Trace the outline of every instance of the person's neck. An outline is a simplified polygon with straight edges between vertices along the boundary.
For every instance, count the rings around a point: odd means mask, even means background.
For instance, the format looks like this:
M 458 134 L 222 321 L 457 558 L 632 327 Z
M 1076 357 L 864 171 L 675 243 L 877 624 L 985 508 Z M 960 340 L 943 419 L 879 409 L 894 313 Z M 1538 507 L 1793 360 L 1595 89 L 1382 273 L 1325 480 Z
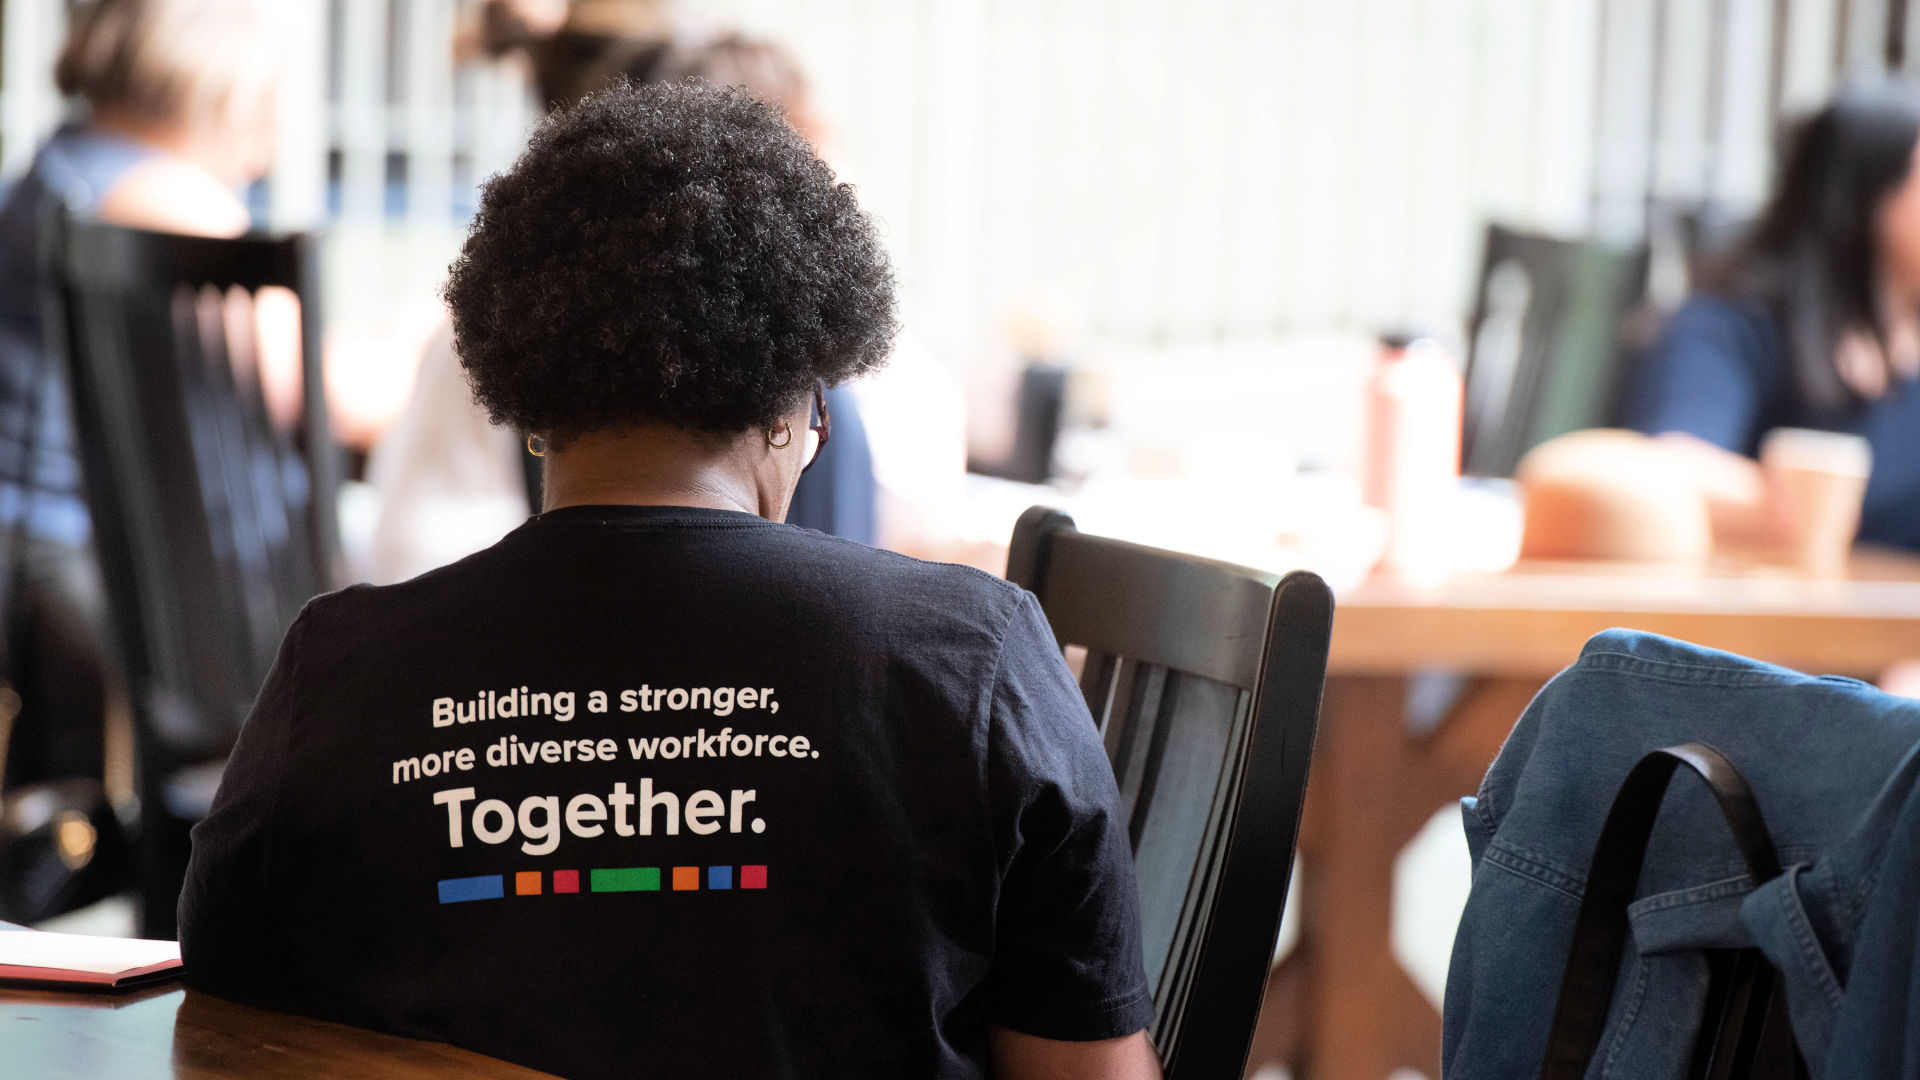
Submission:
M 662 425 L 581 434 L 546 452 L 543 471 L 544 511 L 580 505 L 684 506 L 739 511 L 779 521 L 785 518 L 788 498 L 770 486 L 756 468 L 754 451 L 761 441 L 757 433 L 737 438 L 710 435 Z

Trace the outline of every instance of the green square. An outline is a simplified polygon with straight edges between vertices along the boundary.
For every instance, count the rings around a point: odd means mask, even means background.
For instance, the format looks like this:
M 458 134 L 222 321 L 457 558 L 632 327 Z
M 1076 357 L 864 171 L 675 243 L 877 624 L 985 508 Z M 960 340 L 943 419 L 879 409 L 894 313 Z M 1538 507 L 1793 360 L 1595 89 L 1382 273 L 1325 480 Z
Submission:
M 660 870 L 656 867 L 640 868 L 590 869 L 590 892 L 660 891 Z

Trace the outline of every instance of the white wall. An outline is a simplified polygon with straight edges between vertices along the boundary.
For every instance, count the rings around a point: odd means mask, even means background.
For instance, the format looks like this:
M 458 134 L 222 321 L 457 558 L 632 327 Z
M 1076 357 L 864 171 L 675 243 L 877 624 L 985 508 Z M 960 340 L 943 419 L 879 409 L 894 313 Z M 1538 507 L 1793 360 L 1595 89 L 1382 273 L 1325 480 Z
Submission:
M 839 136 L 838 160 L 886 226 L 919 332 L 963 352 L 994 337 L 1010 308 L 1037 297 L 1080 313 L 1095 333 L 1140 341 L 1181 341 L 1456 320 L 1465 306 L 1485 221 L 1631 240 L 1646 230 L 1649 195 L 1682 203 L 1704 197 L 1750 208 L 1765 191 L 1777 108 L 1802 109 L 1828 93 L 1837 63 L 1870 70 L 1886 31 L 1886 0 L 1319 0 L 678 0 L 683 15 L 741 25 L 796 49 Z M 300 29 L 270 207 L 278 228 L 328 221 L 339 234 L 331 311 L 361 320 L 402 294 L 428 290 L 459 234 L 451 208 L 474 181 L 510 161 L 532 117 L 518 74 L 504 66 L 452 73 L 446 36 L 460 0 L 279 0 Z M 4 0 L 4 78 L 0 80 L 0 169 L 16 171 L 59 112 L 47 78 L 64 0 Z M 405 182 L 389 182 L 389 153 L 405 162 Z M 328 210 L 328 153 L 341 163 Z
M 1446 322 L 1461 315 L 1477 266 L 1481 229 L 1489 218 L 1548 231 L 1637 239 L 1646 226 L 1648 193 L 1681 203 L 1710 196 L 1747 208 L 1763 195 L 1772 153 L 1773 0 L 704 0 L 680 5 L 790 42 L 807 63 L 827 112 L 839 122 L 844 157 L 889 228 L 909 292 L 928 324 L 959 340 L 990 331 L 1009 306 L 1035 291 L 1066 296 L 1105 335 L 1154 340 L 1232 337 L 1293 330 Z M 1830 82 L 1835 0 L 1792 0 L 1791 105 L 1819 100 Z

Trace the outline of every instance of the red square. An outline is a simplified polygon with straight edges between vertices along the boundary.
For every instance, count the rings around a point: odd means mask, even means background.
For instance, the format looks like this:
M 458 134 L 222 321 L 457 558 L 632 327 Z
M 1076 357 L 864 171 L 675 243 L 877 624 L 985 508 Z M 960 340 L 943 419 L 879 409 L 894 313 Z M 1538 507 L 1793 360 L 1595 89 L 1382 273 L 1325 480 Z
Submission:
M 553 875 L 552 892 L 557 893 L 576 893 L 580 891 L 578 870 L 554 870 Z
M 739 887 L 743 889 L 765 889 L 767 885 L 767 867 L 763 865 L 743 865 L 740 869 L 740 880 Z

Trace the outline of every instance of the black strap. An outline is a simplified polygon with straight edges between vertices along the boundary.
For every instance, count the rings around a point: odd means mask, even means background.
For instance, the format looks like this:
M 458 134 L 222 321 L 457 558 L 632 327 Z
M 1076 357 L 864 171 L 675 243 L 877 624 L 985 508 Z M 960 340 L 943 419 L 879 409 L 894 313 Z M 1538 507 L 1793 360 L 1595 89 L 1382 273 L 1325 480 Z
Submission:
M 1665 793 L 1676 769 L 1683 764 L 1706 781 L 1727 822 L 1755 887 L 1779 875 L 1781 868 L 1758 805 L 1743 777 L 1723 755 L 1706 744 L 1691 743 L 1652 752 L 1641 759 L 1623 782 L 1610 808 L 1591 862 L 1540 1077 L 1544 1080 L 1581 1080 L 1601 1040 L 1629 927 L 1627 908 L 1635 896 L 1648 844 Z M 1730 1078 L 1749 1074 L 1764 1035 L 1770 1045 L 1777 1045 L 1785 1024 L 1773 970 L 1755 950 L 1745 950 L 1735 963 L 1728 997 L 1706 1075 Z

